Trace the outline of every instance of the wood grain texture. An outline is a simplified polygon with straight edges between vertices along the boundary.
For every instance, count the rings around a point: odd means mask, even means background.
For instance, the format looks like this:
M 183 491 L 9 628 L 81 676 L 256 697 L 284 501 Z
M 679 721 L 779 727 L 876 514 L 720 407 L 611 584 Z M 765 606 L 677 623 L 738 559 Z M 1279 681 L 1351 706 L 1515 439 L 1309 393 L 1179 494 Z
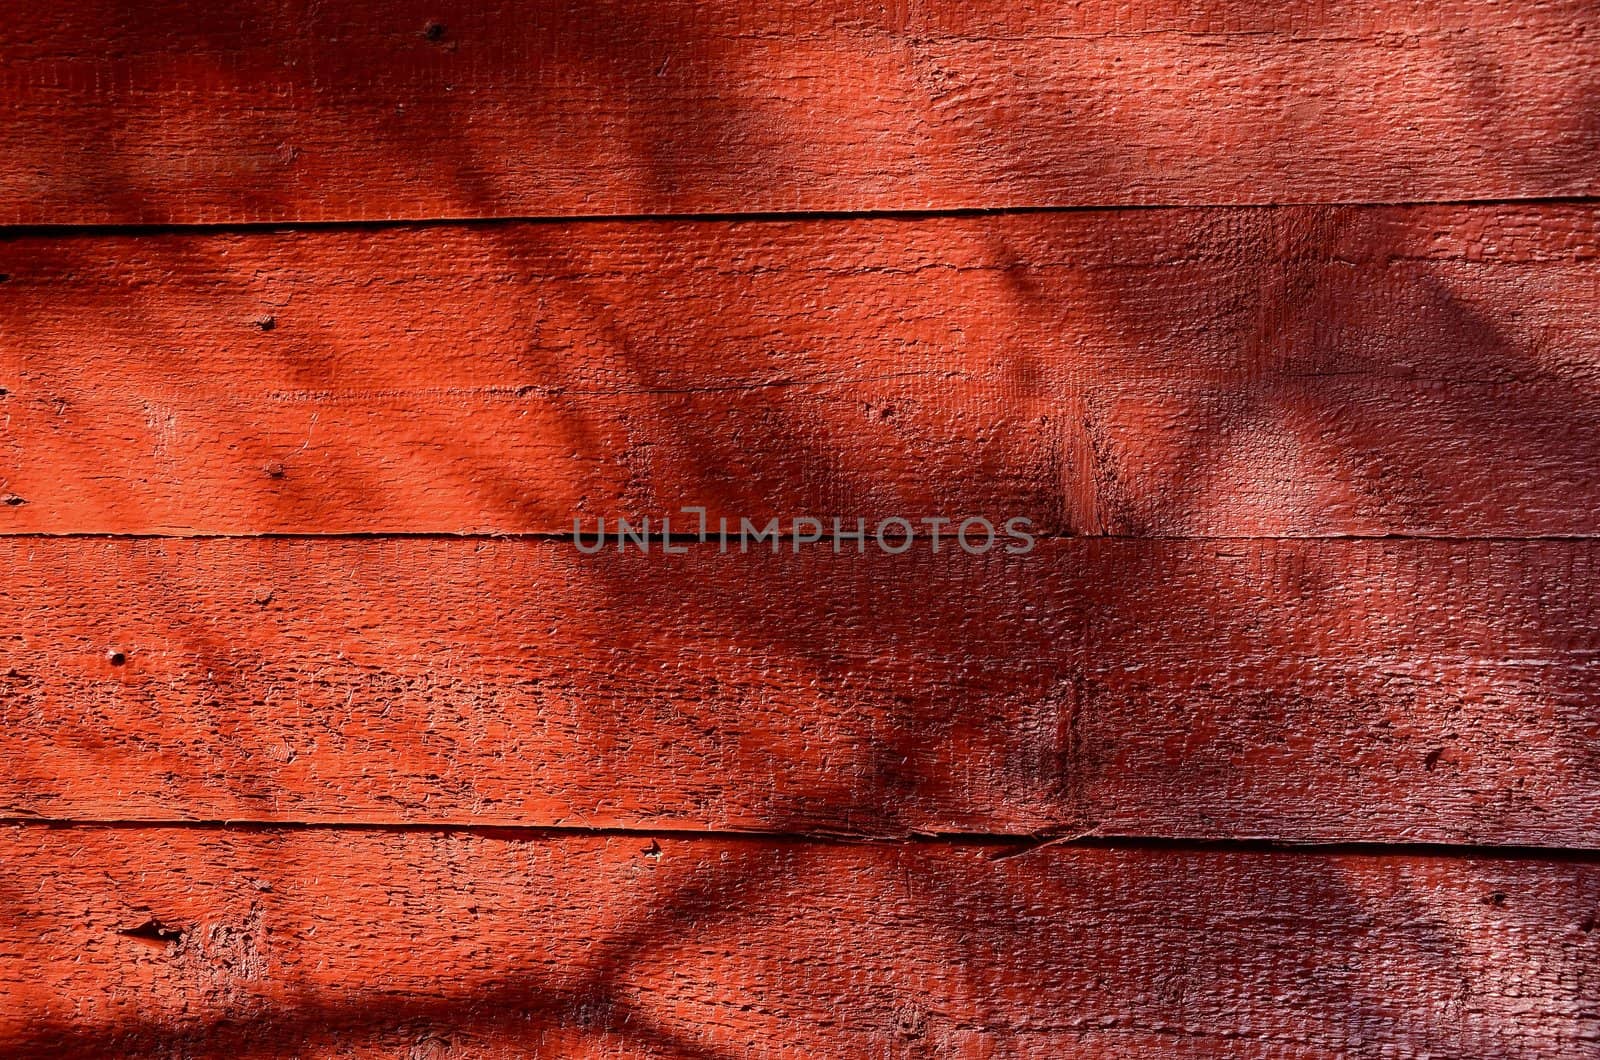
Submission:
M 1600 8 L 1588 0 L 1248 4 L 1183 2 L 442 0 L 19 0 L 0 31 L 0 975 L 0 1056 L 83 1058 L 666 1056 L 1591 1058 L 1600 1053 L 1600 113 Z M 1046 536 L 1030 555 L 838 549 L 583 555 L 564 535 L 576 519 L 657 518 L 691 504 L 713 517 L 1027 517 Z
M 684 555 L 582 554 L 552 540 L 10 539 L 0 542 L 6 592 L 0 599 L 0 807 L 10 816 L 88 819 L 410 822 L 867 832 L 1052 833 L 1592 846 L 1600 824 L 1599 543 L 1053 541 L 1020 558 L 959 553 L 719 555 L 713 545 Z
M 1052 848 L 1000 861 L 994 848 L 933 845 L 855 847 L 621 837 L 540 840 L 462 835 L 26 828 L 4 834 L 8 914 L 0 920 L 0 1046 L 9 1057 L 353 1057 L 506 1058 L 533 1055 L 720 1057 L 773 1056 L 1331 1057 L 1442 1056 L 1507 1060 L 1592 1057 L 1600 1026 L 1596 1011 L 1600 867 L 1588 862 Z
M 472 3 L 467 0 L 245 0 L 229 4 L 21 1 L 0 29 L 0 120 L 8 132 L 8 163 L 0 175 L 0 223 L 50 224 L 887 209 L 1099 204 L 1402 201 L 1589 195 L 1600 191 L 1600 129 L 1592 102 L 1600 71 L 1595 8 L 1586 0 L 1487 6 L 1471 0 L 1395 0 L 1352 7 L 1305 0 L 1281 6 L 1142 0 L 1090 6 L 996 0 L 958 4 L 793 0 L 765 4 L 578 0 Z
M 584 224 L 16 239 L 0 242 L 0 412 L 0 533 L 570 532 L 574 518 L 659 516 L 696 503 L 731 516 L 1027 516 L 1045 531 L 1137 535 L 1590 535 L 1600 532 L 1600 211 L 1586 206 L 1187 210 L 842 222 Z

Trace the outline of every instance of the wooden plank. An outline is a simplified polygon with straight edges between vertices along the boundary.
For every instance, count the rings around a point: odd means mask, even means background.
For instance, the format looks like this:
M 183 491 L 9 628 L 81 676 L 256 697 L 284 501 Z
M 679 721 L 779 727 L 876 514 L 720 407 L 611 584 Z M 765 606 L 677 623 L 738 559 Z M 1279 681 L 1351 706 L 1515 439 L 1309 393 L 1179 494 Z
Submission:
M 1595 1008 L 1600 868 L 1594 862 L 1059 848 L 996 861 L 994 848 L 918 844 L 850 847 L 627 836 L 547 840 L 428 834 L 23 828 L 5 834 L 6 914 L 0 920 L 0 1047 L 11 1057 L 517 1057 L 530 1055 L 773 1056 L 1333 1057 L 1371 1054 L 1570 1058 L 1592 1057 L 1600 1026 Z
M 1594 6 L 1586 0 L 1486 6 L 1473 0 L 1389 0 L 1352 9 L 1311 0 L 1272 6 L 1145 0 L 1107 5 L 1060 5 L 1039 0 L 952 4 L 810 0 L 745 3 L 507 0 L 488 5 L 462 0 L 248 0 L 227 4 L 20 1 L 0 29 L 0 119 L 7 131 L 8 164 L 0 174 L 0 224 L 186 222 L 893 209 L 1103 204 L 1409 201 L 1590 195 L 1600 192 L 1600 127 L 1586 117 L 1600 67 Z
M 696 503 L 732 517 L 1028 516 L 1041 530 L 1139 535 L 1592 535 L 1600 532 L 1600 211 L 1590 207 L 1208 210 L 742 225 L 707 223 L 542 225 L 21 239 L 0 242 L 0 404 L 7 430 L 0 437 L 0 532 L 570 532 L 574 518 L 662 516 Z
M 1024 556 L 929 550 L 835 555 L 826 544 L 783 553 L 581 554 L 567 541 L 436 539 L 9 539 L 0 542 L 0 758 L 0 812 L 54 818 L 411 822 L 870 833 L 1055 833 L 1591 846 L 1600 830 L 1600 543 L 1367 541 L 1181 542 L 1053 540 Z

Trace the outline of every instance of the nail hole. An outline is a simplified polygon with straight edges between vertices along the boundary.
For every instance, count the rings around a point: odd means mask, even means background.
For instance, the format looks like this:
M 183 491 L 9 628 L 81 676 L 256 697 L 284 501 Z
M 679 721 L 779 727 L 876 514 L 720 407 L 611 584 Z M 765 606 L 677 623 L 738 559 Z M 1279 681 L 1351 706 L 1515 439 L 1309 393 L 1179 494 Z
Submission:
M 152 943 L 181 942 L 184 933 L 182 929 L 167 925 L 156 919 L 152 918 L 140 926 L 119 930 L 118 935 Z
M 26 499 L 14 494 L 9 494 L 4 497 L 4 503 L 8 506 L 16 507 L 26 503 Z
M 265 465 L 262 470 L 269 478 L 280 479 L 284 477 L 286 473 L 286 467 L 280 462 L 272 462 Z
M 895 1014 L 894 1029 L 897 1036 L 903 1039 L 915 1040 L 923 1037 L 927 1032 L 927 1016 L 917 1005 L 908 1005 Z
M 425 39 L 431 42 L 437 42 L 443 39 L 446 29 L 444 25 L 437 21 L 429 21 L 425 26 L 423 32 Z
M 270 315 L 266 315 L 255 320 L 254 323 L 257 328 L 263 332 L 271 332 L 276 326 L 276 320 L 274 316 Z
M 107 658 L 110 664 L 115 667 L 123 666 L 127 660 L 126 654 L 121 651 L 113 650 L 108 653 Z
M 11 281 L 12 277 L 11 274 L 0 273 L 0 283 L 5 283 Z

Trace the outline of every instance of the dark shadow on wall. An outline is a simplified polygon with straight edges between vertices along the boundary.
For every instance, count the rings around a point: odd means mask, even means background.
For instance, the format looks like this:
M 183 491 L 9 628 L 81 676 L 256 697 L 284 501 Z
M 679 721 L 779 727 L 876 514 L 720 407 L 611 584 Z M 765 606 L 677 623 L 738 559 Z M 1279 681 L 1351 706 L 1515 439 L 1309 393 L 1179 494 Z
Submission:
M 1438 498 L 1463 492 L 1475 457 L 1493 453 L 1492 467 L 1539 467 L 1541 453 L 1562 449 L 1600 467 L 1593 362 L 1556 368 L 1461 293 L 1478 291 L 1468 261 L 1393 257 L 1399 238 L 1375 225 L 1371 210 L 1218 212 L 1226 231 L 1189 243 L 1203 253 L 1227 245 L 1240 264 L 1203 293 L 1178 284 L 1163 298 L 1111 262 L 1058 283 L 998 235 L 982 266 L 1006 278 L 1018 332 L 1043 345 L 1007 348 L 985 377 L 1008 382 L 999 410 L 1019 422 L 1048 420 L 1051 476 L 1037 482 L 1036 510 L 1059 513 L 1061 533 L 1135 536 L 1216 532 L 1251 497 L 1246 516 L 1273 530 L 1272 484 L 1255 477 L 1263 462 L 1303 469 L 1328 491 L 1294 498 L 1382 532 L 1441 533 Z M 1108 717 L 1136 716 L 1135 701 L 1174 721 L 1174 739 L 1203 743 L 1205 719 L 1183 718 L 1178 684 L 1140 687 L 1088 663 L 1082 646 L 1091 625 L 1161 631 L 1172 603 L 1149 591 L 1148 556 L 1110 545 L 1092 597 L 1079 611 L 1037 615 L 1028 591 L 1013 591 L 984 622 L 948 620 L 947 600 L 993 602 L 998 565 L 974 565 L 958 576 L 923 563 L 916 579 L 810 582 L 811 570 L 778 561 L 718 580 L 632 564 L 582 566 L 583 590 L 600 598 L 638 600 L 640 579 L 656 579 L 673 616 L 700 615 L 728 657 L 750 652 L 784 671 L 779 685 L 792 695 L 809 686 L 857 724 L 835 785 L 778 791 L 758 811 L 761 827 L 782 834 L 837 829 L 899 835 L 921 828 L 930 809 L 981 794 L 1048 834 L 1102 827 L 1105 774 L 1124 766 Z M 780 907 L 821 845 L 689 873 L 681 887 L 653 895 L 581 970 L 467 984 L 459 996 L 352 991 L 348 997 L 265 1004 L 244 994 L 224 1019 L 151 1015 L 145 1023 L 37 1024 L 9 1039 L 7 1055 L 285 1055 L 405 1031 L 421 1042 L 467 1036 L 512 1047 L 528 1033 L 663 1056 L 737 1055 L 697 1041 L 696 1027 L 617 995 L 644 948 Z M 704 360 L 664 365 L 633 334 L 655 305 L 680 306 L 685 346 L 709 345 L 737 332 L 728 319 L 745 313 L 753 345 L 784 342 L 755 303 L 712 299 L 698 316 L 662 281 L 636 276 L 624 288 L 642 309 L 617 305 L 617 284 L 584 279 L 589 262 L 562 227 L 484 227 L 510 270 L 566 273 L 561 314 L 600 322 L 583 357 L 602 362 L 620 390 L 661 397 L 631 426 L 697 502 L 737 511 L 753 498 L 727 468 L 763 464 L 753 447 L 847 512 L 885 497 L 874 469 L 832 449 L 813 400 L 765 394 L 754 406 L 759 430 L 722 433 L 728 399 L 667 397 L 696 385 Z M 806 160 L 787 157 L 754 103 L 730 97 L 700 116 L 698 138 L 664 144 L 648 124 L 631 125 L 621 98 L 621 147 L 666 202 L 680 193 L 687 159 L 717 156 L 729 141 L 771 142 L 764 164 L 743 174 L 770 198 Z M 541 57 L 560 76 L 603 87 L 610 72 L 637 62 L 644 42 L 669 40 L 686 53 L 715 57 L 726 45 L 698 40 L 693 19 L 667 24 L 607 7 L 604 33 L 573 3 L 555 12 L 573 30 Z M 1010 868 L 988 908 L 971 903 L 971 875 L 926 882 L 928 901 L 968 912 L 987 946 L 1046 946 L 1018 914 L 1076 894 L 1058 881 Z M 690 688 L 650 726 L 678 736 L 687 765 L 738 700 L 706 686 L 694 710 L 695 677 L 673 643 L 640 641 L 620 665 L 639 675 L 667 668 Z M 1262 656 L 1300 657 L 1306 644 L 1258 628 L 1263 587 L 1244 575 L 1216 585 L 1189 638 L 1222 645 L 1252 638 Z M 187 647 L 217 711 L 260 687 L 253 674 L 266 660 L 198 620 L 165 631 Z M 438 97 L 424 108 L 436 137 L 454 139 L 454 192 L 467 212 L 499 201 L 467 98 Z M 1028 113 L 1014 151 L 999 127 L 982 149 L 1010 172 L 1026 174 L 1032 150 L 1085 137 L 1118 143 L 1102 99 L 1067 119 Z M 1550 742 L 1539 717 L 1503 718 L 1495 687 L 1473 690 L 1474 669 L 1461 666 L 1452 691 L 1418 694 L 1463 731 Z M 1050 327 L 1070 315 L 1077 330 L 1099 330 L 1103 357 L 1135 368 L 1141 385 L 1110 396 L 1095 387 L 1091 360 L 1078 384 L 1052 385 Z M 1487 605 L 1474 636 L 1482 651 L 1513 658 L 1571 646 L 1574 627 L 1516 608 L 1510 589 L 1503 610 Z M 1333 976 L 1306 1004 L 1343 1013 L 1379 1040 L 1422 1033 L 1395 1014 L 1392 1000 Z M 1287 739 L 1327 715 L 1287 663 L 1246 671 Z M 124 166 L 114 149 L 82 154 L 74 181 L 141 214 L 160 182 Z M 1366 897 L 1327 861 L 1305 862 L 1296 893 L 1330 922 L 1362 919 Z M 1417 936 L 1416 963 L 1439 989 L 1478 986 L 1452 925 L 1437 921 Z M 170 270 L 211 275 L 223 292 L 245 282 L 198 237 L 161 240 Z M 596 741 L 626 747 L 648 696 L 623 692 L 588 707 Z M 1301 598 L 1336 598 L 1348 547 L 1306 554 L 1293 592 Z M 283 369 L 311 387 L 339 388 L 342 351 L 300 341 Z M 133 289 L 124 310 L 156 351 L 182 346 L 164 338 L 161 286 Z M 470 482 L 490 509 L 523 512 L 530 486 L 518 467 Z M 233 9 L 218 20 L 209 52 L 227 53 L 277 9 Z M 352 463 L 349 475 L 314 487 L 359 508 L 389 488 Z M 1544 691 L 1564 704 L 1579 735 L 1600 710 L 1593 693 L 1555 676 Z M 1577 738 L 1552 750 L 1578 786 L 1600 774 L 1595 743 Z M 546 357 L 505 364 L 513 383 L 555 390 L 572 383 Z M 584 420 L 581 403 L 568 423 L 574 451 L 602 452 L 608 425 Z M 1478 1026 L 1461 1041 L 1531 1056 L 1538 1044 Z M 1497 77 L 1479 68 L 1462 76 L 1473 109 L 1492 113 Z M 1347 716 L 1355 718 L 1379 671 L 1350 660 Z M 374 125 L 382 141 L 405 144 L 419 119 L 415 107 Z M 176 571 L 161 589 L 205 615 L 203 588 Z M 1592 478 L 1562 498 L 1517 493 L 1577 513 L 1598 499 Z M 970 935 L 938 939 L 952 968 L 980 963 Z M 1038 731 L 997 734 L 996 720 L 1042 704 Z M 1234 330 L 1225 343 L 1185 330 L 1197 310 Z M 29 332 L 50 322 L 7 318 L 6 333 L 26 359 Z M 1204 774 L 1217 791 L 1255 792 L 1256 777 Z M 1149 444 L 1127 442 L 1158 417 L 1184 425 Z M 483 586 L 488 607 L 515 608 L 516 587 Z M 138 500 L 110 480 L 102 503 L 118 511 Z M 255 205 L 269 213 L 290 190 L 265 184 Z M 62 269 L 89 243 L 66 239 L 53 251 Z M 1006 1029 L 1005 1008 L 993 999 L 981 1025 Z M 251 777 L 235 780 L 241 798 L 271 796 Z M 848 647 L 820 635 L 845 615 Z M 252 741 L 244 726 L 215 733 L 219 743 Z M 283 453 L 264 443 L 252 457 L 270 468 Z M 121 20 L 138 37 L 145 12 L 128 8 Z M 1396 467 L 1395 451 L 1443 455 Z M 758 750 L 779 760 L 794 748 L 780 741 Z M 381 686 L 347 677 L 352 698 Z M 585 675 L 573 674 L 568 698 L 583 699 Z M 452 27 L 416 47 L 448 47 Z M 293 106 L 283 110 L 284 141 L 293 141 Z M 744 376 L 805 356 L 795 349 Z M 1385 267 L 1363 273 L 1350 263 L 1383 259 Z M 973 754 L 991 780 L 972 784 Z M 1185 759 L 1157 763 L 1184 779 Z M 1040 216 L 1039 229 L 1079 223 Z M 672 501 L 647 483 L 640 497 Z M 937 345 L 916 352 L 937 367 Z M 28 778 L 41 791 L 61 777 Z M 775 584 L 791 606 L 771 606 Z

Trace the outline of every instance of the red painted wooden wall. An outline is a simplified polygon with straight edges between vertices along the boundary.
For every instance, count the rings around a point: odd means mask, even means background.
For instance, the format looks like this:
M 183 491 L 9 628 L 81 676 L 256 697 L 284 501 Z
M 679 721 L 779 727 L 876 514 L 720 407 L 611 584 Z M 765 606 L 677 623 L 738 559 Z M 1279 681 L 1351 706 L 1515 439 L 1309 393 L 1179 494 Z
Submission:
M 1600 13 L 1590 0 L 1048 3 L 1043 0 L 501 0 L 17 0 L 0 29 L 0 1055 L 80 1057 L 1594 1057 L 1600 1055 Z M 820 543 L 745 552 L 678 537 L 585 555 L 572 526 L 667 516 L 688 505 L 723 519 L 1025 517 L 1038 537 L 1028 554 Z

